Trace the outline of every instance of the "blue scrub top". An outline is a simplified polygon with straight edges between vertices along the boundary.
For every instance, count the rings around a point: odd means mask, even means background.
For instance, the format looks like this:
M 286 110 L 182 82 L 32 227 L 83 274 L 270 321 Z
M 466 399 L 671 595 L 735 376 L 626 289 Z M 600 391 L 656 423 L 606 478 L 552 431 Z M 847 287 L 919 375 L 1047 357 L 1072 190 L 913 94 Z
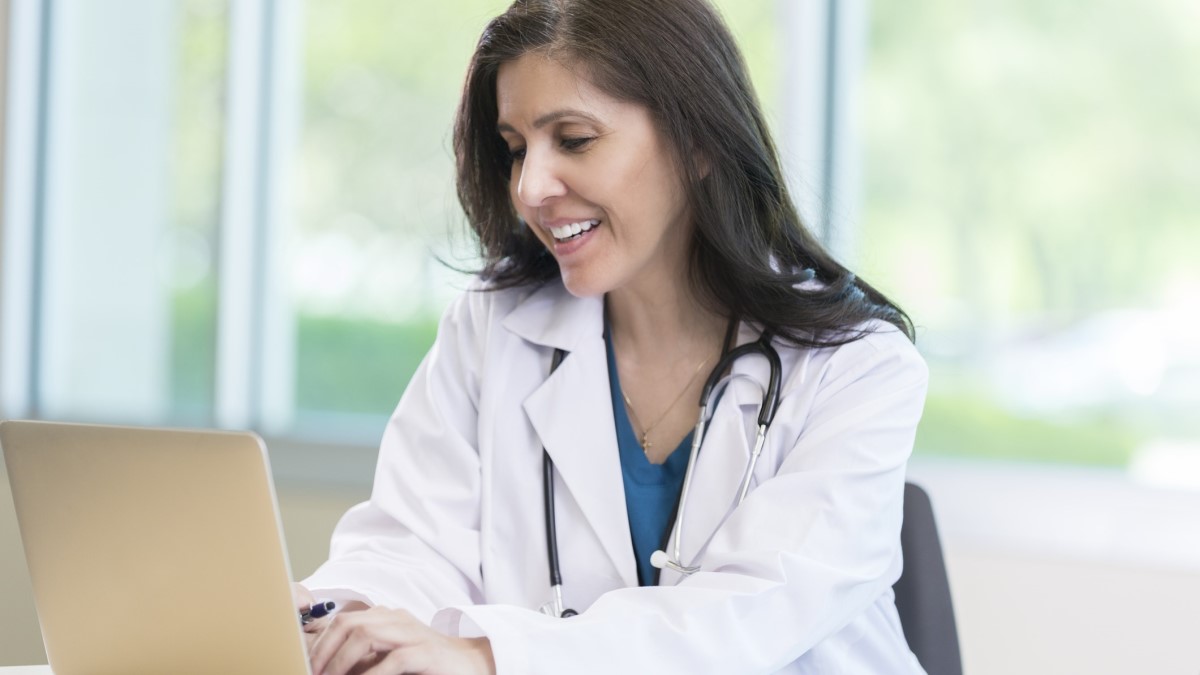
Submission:
M 662 465 L 655 465 L 647 459 L 629 419 L 621 389 L 612 343 L 606 326 L 605 334 L 610 386 L 629 523 L 640 586 L 657 585 L 659 570 L 649 563 L 653 552 L 665 547 L 686 472 L 693 431 L 689 433 Z

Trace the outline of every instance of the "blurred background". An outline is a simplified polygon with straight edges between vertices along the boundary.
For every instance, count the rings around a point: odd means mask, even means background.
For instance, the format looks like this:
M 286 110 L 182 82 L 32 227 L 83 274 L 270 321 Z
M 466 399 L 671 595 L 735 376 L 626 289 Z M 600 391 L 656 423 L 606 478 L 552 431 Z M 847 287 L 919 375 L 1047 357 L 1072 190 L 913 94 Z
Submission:
M 942 525 L 968 673 L 1199 673 L 1200 502 L 1200 5 L 1193 1 L 941 0 L 717 0 L 742 47 L 806 221 L 846 263 L 912 314 L 932 383 L 910 473 L 931 492 Z M 3 171 L 0 241 L 0 417 L 254 429 L 269 439 L 295 575 L 302 578 L 324 558 L 331 525 L 346 507 L 366 496 L 383 423 L 432 340 L 441 310 L 465 285 L 477 252 L 454 195 L 450 127 L 468 57 L 485 23 L 508 4 L 503 0 L 402 3 L 385 0 L 10 0 L 0 2 Z M 0 665 L 45 662 L 8 496 L 0 495 L 0 585 L 15 608 L 0 619 Z

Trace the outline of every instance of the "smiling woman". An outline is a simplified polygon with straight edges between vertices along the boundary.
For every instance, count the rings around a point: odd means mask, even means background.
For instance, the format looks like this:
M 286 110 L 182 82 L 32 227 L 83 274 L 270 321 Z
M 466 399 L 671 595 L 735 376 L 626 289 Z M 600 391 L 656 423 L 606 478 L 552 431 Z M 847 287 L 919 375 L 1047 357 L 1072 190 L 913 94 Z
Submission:
M 467 280 L 438 260 L 465 268 L 478 264 L 470 241 L 463 237 L 465 222 L 454 198 L 453 163 L 446 142 L 468 58 L 485 22 L 510 4 L 502 0 L 445 0 L 429 6 L 378 0 L 308 0 L 304 3 L 300 87 L 276 100 L 282 116 L 300 123 L 293 153 L 296 162 L 278 175 L 282 188 L 280 246 L 266 245 L 281 252 L 282 297 L 266 300 L 283 325 L 265 324 L 274 331 L 264 350 L 287 368 L 266 382 L 264 409 L 280 410 L 284 428 L 289 435 L 371 444 L 432 341 L 439 316 Z M 721 0 L 716 3 L 739 38 L 747 42 L 747 59 L 770 113 L 777 107 L 780 64 L 786 61 L 775 0 Z M 286 71 L 293 56 L 286 54 L 272 62 Z M 296 80 L 285 72 L 271 80 L 284 83 Z
M 666 287 L 686 284 L 686 253 L 692 232 L 685 195 L 672 149 L 663 145 L 647 108 L 612 98 L 556 60 L 535 51 L 501 66 L 497 78 L 498 128 L 509 149 L 511 168 L 509 180 L 512 204 L 524 223 L 554 256 L 565 287 L 576 296 L 600 295 L 619 288 Z
M 341 674 L 365 667 L 387 673 L 714 672 L 923 672 L 903 637 L 891 589 L 901 570 L 899 535 L 905 468 L 923 401 L 927 377 L 905 313 L 828 254 L 799 220 L 739 53 L 726 27 L 706 0 L 519 0 L 486 27 L 473 55 L 455 125 L 458 198 L 479 241 L 485 264 L 476 283 L 445 313 L 434 345 L 398 405 L 385 434 L 371 500 L 349 511 L 335 531 L 330 560 L 295 590 L 298 605 L 335 598 L 346 610 L 310 626 L 314 672 Z M 697 419 L 685 400 L 700 401 L 706 411 Z

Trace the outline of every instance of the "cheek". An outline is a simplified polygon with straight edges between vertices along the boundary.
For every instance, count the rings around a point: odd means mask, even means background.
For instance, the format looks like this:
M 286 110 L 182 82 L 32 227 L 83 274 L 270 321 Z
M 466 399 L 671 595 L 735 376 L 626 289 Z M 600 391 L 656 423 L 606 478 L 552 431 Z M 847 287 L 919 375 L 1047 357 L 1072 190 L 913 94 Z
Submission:
M 622 195 L 621 203 L 625 205 L 625 211 L 633 210 L 632 215 L 637 215 L 651 223 L 669 224 L 678 218 L 683 208 L 683 187 L 672 167 L 663 166 L 660 162 L 649 161 L 629 167 L 620 184 L 611 186 L 609 194 Z
M 644 179 L 644 185 L 653 192 L 656 203 L 662 210 L 665 216 L 671 220 L 679 218 L 686 209 L 686 192 L 683 180 L 677 167 L 671 162 L 659 160 L 647 167 Z

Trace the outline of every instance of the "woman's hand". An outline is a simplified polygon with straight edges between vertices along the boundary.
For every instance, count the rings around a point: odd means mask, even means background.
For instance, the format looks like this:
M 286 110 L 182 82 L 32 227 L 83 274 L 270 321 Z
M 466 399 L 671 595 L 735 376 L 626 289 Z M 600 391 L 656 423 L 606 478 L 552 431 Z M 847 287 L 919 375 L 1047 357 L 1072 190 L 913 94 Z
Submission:
M 312 620 L 302 626 L 306 648 L 311 658 L 314 645 L 330 622 L 331 616 Z M 292 586 L 293 601 L 298 614 L 308 609 L 318 601 L 306 587 L 293 581 Z M 357 601 L 340 604 L 338 611 L 344 613 L 360 611 L 368 609 L 368 605 Z
M 316 599 L 308 589 L 299 583 L 293 582 L 292 589 L 293 601 L 298 614 L 309 608 L 316 603 Z M 327 621 L 323 619 L 318 619 L 302 626 L 307 651 L 311 655 L 314 644 L 319 637 Z
M 439 633 L 418 620 L 406 611 L 377 607 L 370 610 L 336 614 L 309 649 L 314 675 L 346 675 L 350 673 L 373 675 L 421 674 L 426 675 L 492 675 L 496 670 L 488 638 L 455 638 Z
M 309 590 L 304 586 L 296 582 L 292 582 L 291 587 L 294 604 L 298 613 L 307 609 L 317 601 Z

